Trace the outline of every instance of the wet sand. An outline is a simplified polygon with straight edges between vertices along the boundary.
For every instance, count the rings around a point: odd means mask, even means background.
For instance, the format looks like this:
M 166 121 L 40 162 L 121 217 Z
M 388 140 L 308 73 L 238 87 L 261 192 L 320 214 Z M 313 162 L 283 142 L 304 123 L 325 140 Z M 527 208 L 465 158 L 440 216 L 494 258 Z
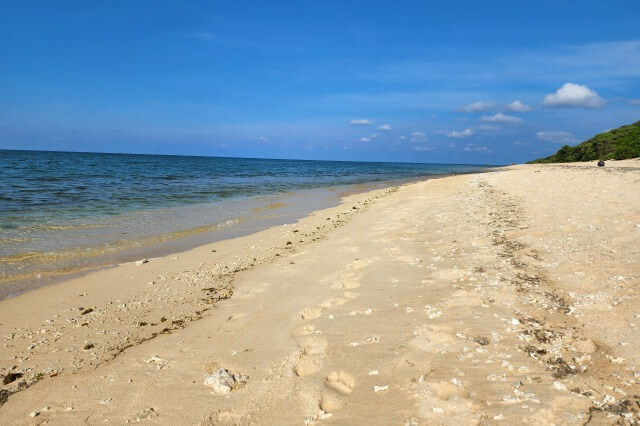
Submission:
M 295 224 L 271 228 L 252 235 L 213 243 L 182 253 L 100 271 L 0 302 L 1 357 L 0 424 L 53 424 L 151 422 L 163 424 L 517 424 L 603 424 L 638 421 L 640 386 L 640 295 L 640 160 L 627 160 L 598 168 L 591 164 L 515 166 L 491 173 L 446 177 L 346 197 L 340 206 L 312 213 Z

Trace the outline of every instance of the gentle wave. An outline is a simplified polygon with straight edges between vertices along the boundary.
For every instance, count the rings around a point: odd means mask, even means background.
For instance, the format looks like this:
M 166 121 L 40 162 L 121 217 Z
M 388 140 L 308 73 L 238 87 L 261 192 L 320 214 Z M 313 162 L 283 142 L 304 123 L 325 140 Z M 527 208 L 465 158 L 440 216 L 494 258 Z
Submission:
M 0 280 L 41 273 L 49 274 L 103 264 L 118 254 L 220 229 L 256 215 L 273 221 L 290 209 L 282 200 L 304 191 L 327 187 L 331 191 L 342 191 L 346 185 L 357 190 L 370 183 L 412 179 L 441 174 L 476 172 L 487 169 L 483 166 L 422 164 L 279 160 L 172 156 L 14 151 L 0 151 Z
M 284 207 L 288 204 L 284 203 L 273 203 L 266 206 L 252 209 L 253 213 L 257 213 L 265 211 L 272 210 Z
M 169 240 L 181 238 L 200 233 L 218 231 L 232 225 L 242 222 L 243 218 L 233 218 L 217 224 L 202 226 L 134 240 L 122 239 L 107 245 L 80 247 L 69 250 L 53 251 L 49 252 L 37 251 L 24 252 L 12 255 L 0 257 L 0 282 L 10 281 L 36 275 L 41 272 L 54 273 L 64 273 L 83 267 L 97 267 L 106 265 L 94 261 L 107 254 L 112 254 L 136 248 L 151 246 Z M 73 259 L 83 259 L 84 263 L 75 262 L 71 265 L 57 268 L 56 266 Z M 25 272 L 15 266 L 20 266 L 36 270 Z

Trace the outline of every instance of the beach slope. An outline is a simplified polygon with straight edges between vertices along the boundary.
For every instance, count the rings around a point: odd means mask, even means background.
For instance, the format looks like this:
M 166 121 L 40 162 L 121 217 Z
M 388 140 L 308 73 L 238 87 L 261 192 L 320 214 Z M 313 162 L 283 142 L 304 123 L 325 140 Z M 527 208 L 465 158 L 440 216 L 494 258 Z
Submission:
M 0 424 L 53 424 L 151 422 L 163 424 L 464 424 L 495 423 L 575 424 L 638 421 L 640 355 L 640 160 L 626 160 L 598 168 L 593 164 L 523 165 L 482 174 L 451 176 L 347 197 L 340 206 L 315 213 L 293 225 L 272 228 L 253 235 L 208 245 L 180 254 L 101 271 L 0 302 L 1 359 Z

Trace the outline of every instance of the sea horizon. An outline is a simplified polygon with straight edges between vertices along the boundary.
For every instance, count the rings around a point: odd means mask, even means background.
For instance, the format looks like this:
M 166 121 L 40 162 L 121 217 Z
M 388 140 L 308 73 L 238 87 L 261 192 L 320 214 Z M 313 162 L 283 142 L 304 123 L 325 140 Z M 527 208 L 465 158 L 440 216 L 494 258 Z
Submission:
M 235 156 L 183 154 L 155 153 L 142 153 L 128 152 L 94 151 L 66 150 L 17 149 L 12 149 L 0 148 L 0 152 L 32 152 L 55 153 L 78 154 L 97 154 L 120 155 L 158 156 L 165 157 L 183 157 L 206 158 L 235 159 L 258 160 L 291 161 L 302 161 L 313 162 L 317 161 L 324 162 L 351 163 L 371 163 L 394 164 L 415 164 L 438 165 L 455 165 L 493 167 L 501 167 L 508 164 L 450 162 L 400 161 L 358 160 L 342 160 L 317 158 L 319 159 L 271 157 Z

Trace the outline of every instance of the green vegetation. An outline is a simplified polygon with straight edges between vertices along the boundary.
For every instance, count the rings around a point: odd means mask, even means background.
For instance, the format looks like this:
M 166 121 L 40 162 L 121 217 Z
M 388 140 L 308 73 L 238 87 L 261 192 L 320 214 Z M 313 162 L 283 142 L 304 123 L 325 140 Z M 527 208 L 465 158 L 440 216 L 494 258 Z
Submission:
M 638 122 L 628 125 L 603 133 L 598 134 L 592 138 L 576 146 L 572 147 L 565 145 L 555 154 L 548 157 L 531 161 L 528 163 L 551 163 L 605 160 L 614 159 L 619 160 L 640 157 L 640 120 Z

